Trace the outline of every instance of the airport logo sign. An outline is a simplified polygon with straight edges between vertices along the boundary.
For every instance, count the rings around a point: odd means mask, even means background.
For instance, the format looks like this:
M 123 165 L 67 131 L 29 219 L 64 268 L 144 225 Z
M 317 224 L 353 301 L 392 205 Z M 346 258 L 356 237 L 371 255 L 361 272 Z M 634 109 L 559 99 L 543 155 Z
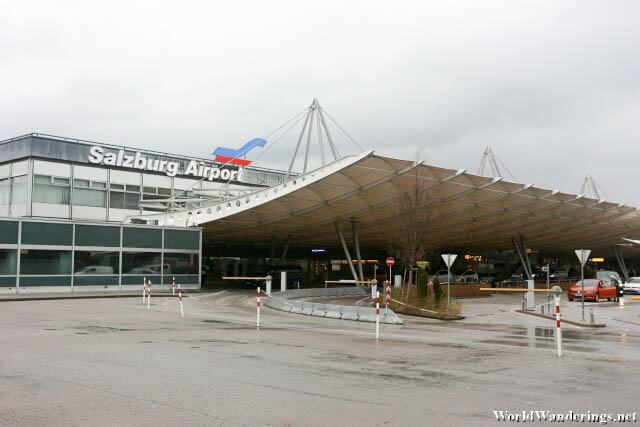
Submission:
M 187 176 L 191 176 L 206 179 L 210 181 L 214 179 L 219 179 L 231 181 L 242 181 L 242 169 L 236 170 L 222 168 L 196 160 L 190 160 L 186 168 L 182 168 L 180 163 L 176 161 L 164 160 L 153 158 L 148 158 L 140 152 L 133 152 L 133 154 L 125 154 L 125 151 L 121 149 L 116 152 L 105 152 L 104 148 L 100 146 L 93 146 L 89 148 L 88 161 L 93 164 L 118 167 L 157 172 L 163 172 L 168 176 L 173 177 L 179 174 Z
M 243 156 L 256 147 L 264 147 L 267 142 L 265 139 L 255 138 L 246 143 L 245 145 L 238 149 L 231 149 L 222 147 L 218 147 L 212 154 L 216 156 L 214 160 L 217 162 L 228 163 L 243 166 L 248 166 L 252 161 L 238 158 Z

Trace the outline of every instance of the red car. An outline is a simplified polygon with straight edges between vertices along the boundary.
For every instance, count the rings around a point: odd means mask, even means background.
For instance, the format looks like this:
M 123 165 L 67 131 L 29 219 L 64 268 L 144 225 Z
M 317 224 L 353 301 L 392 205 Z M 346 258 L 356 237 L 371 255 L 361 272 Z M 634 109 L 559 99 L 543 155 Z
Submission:
M 612 286 L 612 282 L 608 281 L 606 282 L 599 279 L 584 279 L 584 299 L 596 302 L 603 297 L 610 301 L 616 298 L 616 287 Z M 578 281 L 575 285 L 571 286 L 568 292 L 568 300 L 570 301 L 582 299 L 582 281 Z

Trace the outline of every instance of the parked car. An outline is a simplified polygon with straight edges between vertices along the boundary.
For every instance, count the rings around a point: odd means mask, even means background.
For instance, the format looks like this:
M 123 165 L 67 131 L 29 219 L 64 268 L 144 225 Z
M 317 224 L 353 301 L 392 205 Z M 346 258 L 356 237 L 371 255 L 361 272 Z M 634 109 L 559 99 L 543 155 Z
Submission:
M 113 274 L 114 269 L 110 266 L 87 266 L 75 272 L 75 274 Z
M 430 276 L 429 277 L 429 281 L 432 282 L 434 281 L 437 276 L 439 281 L 441 283 L 447 283 L 448 281 L 448 274 L 447 270 L 439 270 L 434 274 Z M 456 275 L 452 273 L 451 278 L 452 282 L 457 280 L 456 279 Z
M 135 267 L 137 268 L 133 268 L 124 274 L 142 274 L 153 275 L 157 274 L 154 270 L 144 267 Z
M 617 289 L 618 293 L 618 297 L 624 297 L 624 282 L 618 273 L 614 271 L 596 271 L 596 278 L 601 280 L 604 282 L 609 282 L 613 279 L 617 280 L 618 287 Z
M 628 294 L 640 294 L 640 277 L 632 277 L 623 285 L 624 289 L 624 292 Z
M 568 280 L 569 276 L 569 271 L 566 269 L 558 269 L 551 273 L 549 277 L 550 281 L 564 281 Z
M 478 274 L 475 271 L 471 270 L 467 270 L 462 274 L 458 276 L 456 280 L 457 282 L 468 283 L 478 283 L 480 282 Z
M 507 279 L 502 282 L 503 286 L 508 287 L 520 287 L 524 286 L 524 280 L 520 274 L 514 274 L 509 278 Z
M 607 298 L 610 301 L 616 298 L 616 287 L 612 285 L 611 281 L 605 281 L 598 279 L 584 279 L 584 299 L 596 302 L 603 298 Z M 575 299 L 582 299 L 582 280 L 580 280 L 568 290 L 568 300 L 572 301 Z

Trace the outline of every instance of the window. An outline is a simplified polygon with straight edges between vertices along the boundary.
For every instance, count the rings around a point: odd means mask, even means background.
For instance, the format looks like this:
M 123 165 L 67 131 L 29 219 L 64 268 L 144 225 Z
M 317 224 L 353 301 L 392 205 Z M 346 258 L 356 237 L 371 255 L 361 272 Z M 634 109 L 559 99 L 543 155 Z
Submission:
M 146 275 L 148 276 L 154 274 L 161 275 L 161 253 L 135 252 L 123 252 L 122 257 L 122 264 L 123 274 L 131 274 Z
M 110 185 L 111 189 L 109 202 L 111 208 L 120 209 L 138 210 L 139 208 L 140 193 L 139 192 L 140 186 L 126 184 L 126 192 L 114 191 L 115 190 L 125 190 L 125 185 L 121 184 L 112 184 Z
M 15 275 L 17 270 L 17 249 L 0 249 L 0 275 Z
M 160 229 L 137 227 L 125 227 L 123 230 L 123 247 L 142 248 L 161 248 L 162 240 L 162 230 Z
M 106 190 L 104 190 L 107 184 L 99 182 L 97 183 L 84 179 L 74 179 L 73 204 L 81 206 L 102 207 L 106 207 Z M 100 184 L 103 186 L 95 186 L 92 184 Z
M 31 250 L 21 249 L 20 268 L 21 274 L 28 275 L 65 275 L 71 273 L 71 251 L 51 250 Z
M 102 189 L 106 189 L 106 183 L 104 182 L 95 181 L 91 181 L 91 187 L 94 188 Z
M 27 196 L 27 175 L 23 175 L 12 178 L 11 191 L 11 204 L 25 204 Z
M 101 226 L 77 224 L 75 232 L 75 246 L 89 246 L 112 247 L 120 247 L 120 226 Z
M 55 204 L 63 204 L 68 205 L 70 197 L 70 188 L 69 184 L 70 180 L 67 178 L 61 178 L 42 175 L 34 175 L 33 202 Z
M 0 244 L 17 244 L 18 240 L 18 221 L 0 221 Z
M 194 254 L 186 253 L 165 253 L 164 255 L 165 273 L 178 275 L 185 274 L 199 274 L 199 255 L 195 253 Z M 169 272 L 165 271 L 169 269 Z
M 119 252 L 105 252 L 83 251 L 78 251 L 76 250 L 74 254 L 74 274 L 79 275 L 90 275 L 113 274 L 119 274 Z
M 24 244 L 43 245 L 64 245 L 71 246 L 72 242 L 72 234 L 73 232 L 71 224 L 23 221 L 22 226 L 22 238 L 21 242 Z
M 0 205 L 8 205 L 9 203 L 9 180 L 8 178 L 6 179 L 0 179 Z

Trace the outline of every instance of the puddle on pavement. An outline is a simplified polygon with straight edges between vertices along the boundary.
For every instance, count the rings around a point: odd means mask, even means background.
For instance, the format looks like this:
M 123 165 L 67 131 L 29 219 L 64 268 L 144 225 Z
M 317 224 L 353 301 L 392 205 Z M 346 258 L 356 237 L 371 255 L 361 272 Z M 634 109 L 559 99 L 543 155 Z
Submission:
M 115 332 L 124 332 L 131 331 L 134 329 L 123 328 L 119 328 L 107 327 L 91 325 L 89 326 L 78 327 L 74 329 L 82 331 L 87 331 L 79 333 L 77 331 L 76 334 L 98 333 Z

